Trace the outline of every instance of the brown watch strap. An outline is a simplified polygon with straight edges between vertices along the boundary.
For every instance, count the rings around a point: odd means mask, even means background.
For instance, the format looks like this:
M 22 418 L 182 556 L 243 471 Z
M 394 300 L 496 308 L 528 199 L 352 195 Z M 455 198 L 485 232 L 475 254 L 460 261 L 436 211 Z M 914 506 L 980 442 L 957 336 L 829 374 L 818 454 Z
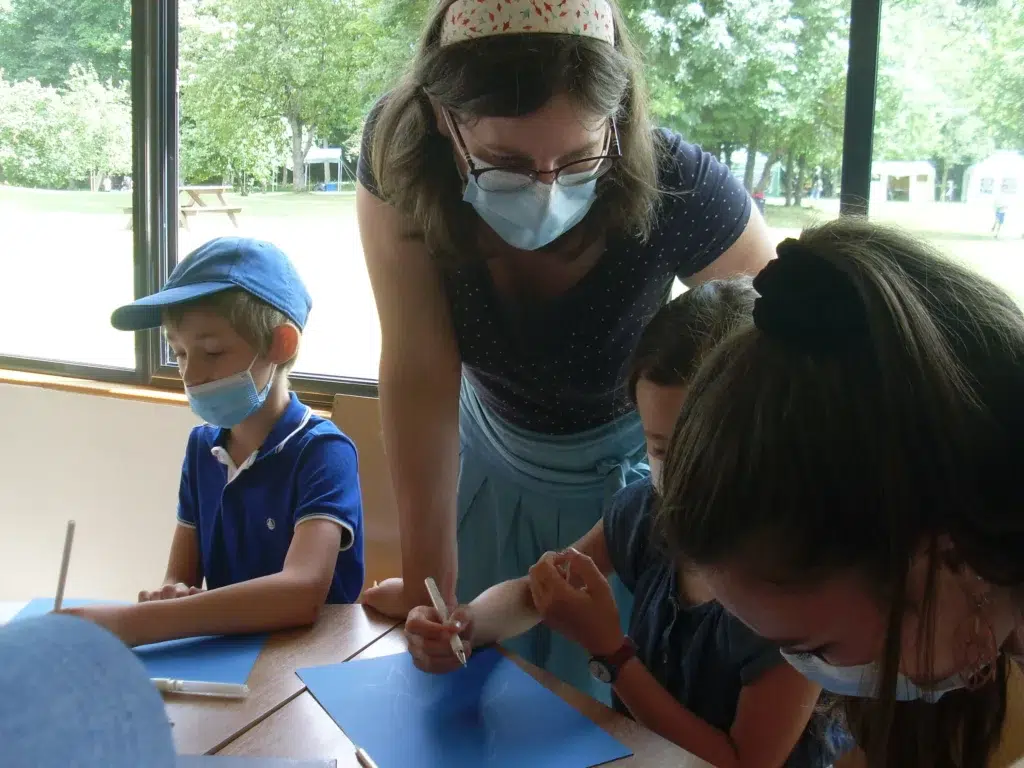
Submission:
M 602 659 L 608 666 L 616 670 L 620 669 L 623 665 L 636 655 L 637 648 L 631 637 L 625 636 L 622 644 L 619 649 L 609 656 Z

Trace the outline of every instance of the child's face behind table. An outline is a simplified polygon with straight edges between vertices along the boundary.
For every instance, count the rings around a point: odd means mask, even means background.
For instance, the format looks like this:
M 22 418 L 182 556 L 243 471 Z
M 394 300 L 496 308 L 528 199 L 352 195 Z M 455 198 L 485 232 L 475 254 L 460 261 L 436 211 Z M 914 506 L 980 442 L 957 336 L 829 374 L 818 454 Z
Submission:
M 682 385 L 674 386 L 665 386 L 656 384 L 641 377 L 637 383 L 636 390 L 637 408 L 644 428 L 649 462 L 651 466 L 652 479 L 656 488 L 660 488 L 661 467 L 667 448 L 686 396 L 686 387 Z
M 166 326 L 166 337 L 179 366 L 179 371 L 185 385 L 192 387 L 222 379 L 246 370 L 252 365 L 251 372 L 258 391 L 263 389 L 272 373 L 272 362 L 258 358 L 258 351 L 233 329 L 229 321 L 215 312 L 201 308 L 194 308 L 184 312 L 180 322 L 174 327 Z
M 636 394 L 638 411 L 644 427 L 648 455 L 655 487 L 660 490 L 661 468 L 671 436 L 685 400 L 687 390 L 685 385 L 668 386 L 656 384 L 642 377 L 637 383 Z M 700 577 L 695 571 L 680 564 L 678 571 L 679 596 L 686 605 L 697 605 L 713 599 L 713 595 Z

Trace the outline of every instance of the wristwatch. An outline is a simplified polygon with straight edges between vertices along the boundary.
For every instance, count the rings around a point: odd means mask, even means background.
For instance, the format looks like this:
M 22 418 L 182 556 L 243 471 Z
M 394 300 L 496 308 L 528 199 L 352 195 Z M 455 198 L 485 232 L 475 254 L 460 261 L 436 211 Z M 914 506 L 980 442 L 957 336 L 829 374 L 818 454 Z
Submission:
M 637 654 L 636 644 L 626 635 L 620 648 L 609 656 L 593 656 L 589 662 L 589 669 L 593 677 L 603 683 L 614 684 L 622 667 Z

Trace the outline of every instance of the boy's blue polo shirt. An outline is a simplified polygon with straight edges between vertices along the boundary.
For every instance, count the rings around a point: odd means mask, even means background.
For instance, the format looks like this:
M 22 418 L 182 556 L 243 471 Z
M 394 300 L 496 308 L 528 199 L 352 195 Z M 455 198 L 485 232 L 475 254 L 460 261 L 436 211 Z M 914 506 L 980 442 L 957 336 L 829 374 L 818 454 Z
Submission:
M 209 590 L 281 572 L 296 526 L 313 519 L 335 520 L 344 530 L 327 603 L 352 603 L 361 592 L 364 576 L 362 511 L 355 444 L 331 422 L 317 416 L 292 393 L 288 406 L 258 451 L 236 468 L 224 448 L 228 430 L 206 424 L 195 428 L 190 434 L 180 482 L 178 523 L 196 529 L 202 568 Z

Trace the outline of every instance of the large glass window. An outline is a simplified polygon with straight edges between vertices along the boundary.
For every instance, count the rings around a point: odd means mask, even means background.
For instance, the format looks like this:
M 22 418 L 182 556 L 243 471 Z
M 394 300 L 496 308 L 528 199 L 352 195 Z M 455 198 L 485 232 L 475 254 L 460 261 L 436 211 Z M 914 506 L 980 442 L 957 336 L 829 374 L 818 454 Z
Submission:
M 408 61 L 428 4 L 411 0 L 0 0 L 0 360 L 8 366 L 166 384 L 171 360 L 156 352 L 158 335 L 121 334 L 108 327 L 112 308 L 158 286 L 180 257 L 213 236 L 239 234 L 273 240 L 293 258 L 313 293 L 314 309 L 297 368 L 296 389 L 328 395 L 352 380 L 374 381 L 381 342 L 354 215 L 354 173 L 364 116 Z M 848 70 L 852 13 L 857 51 L 874 51 L 874 33 L 874 0 L 619 0 L 646 59 L 653 118 L 726 161 L 762 208 L 777 240 L 838 213 L 844 162 L 848 171 L 844 200 L 868 195 L 872 217 L 910 227 L 1024 298 L 1024 272 L 1018 267 L 1024 223 L 1024 75 L 1024 6 L 1014 0 L 886 0 L 881 26 L 873 163 L 868 163 L 868 129 L 843 132 L 846 97 L 871 99 L 866 53 Z
M 179 76 L 180 100 L 179 224 L 177 254 L 179 258 L 213 237 L 228 235 L 252 236 L 274 242 L 290 256 L 313 295 L 314 305 L 295 373 L 369 380 L 377 378 L 380 338 L 374 301 L 366 273 L 355 216 L 355 173 L 363 117 L 409 57 L 423 10 L 423 5 L 353 0 L 179 0 Z
M 870 208 L 871 218 L 896 223 L 923 237 L 1008 289 L 1020 301 L 1024 301 L 1024 241 L 1024 62 L 1024 5 L 1006 0 L 890 0 L 883 7 Z
M 112 309 L 134 297 L 133 238 L 130 229 L 132 199 L 131 14 L 129 0 L 0 0 L 0 305 L 0 356 L 135 369 L 134 337 L 114 331 L 108 322 Z
M 625 3 L 632 26 L 647 54 L 653 113 L 658 123 L 674 129 L 728 163 L 765 213 L 766 221 L 778 240 L 791 236 L 808 224 L 838 215 L 839 202 L 850 7 L 849 0 L 780 0 L 660 3 L 640 0 Z

